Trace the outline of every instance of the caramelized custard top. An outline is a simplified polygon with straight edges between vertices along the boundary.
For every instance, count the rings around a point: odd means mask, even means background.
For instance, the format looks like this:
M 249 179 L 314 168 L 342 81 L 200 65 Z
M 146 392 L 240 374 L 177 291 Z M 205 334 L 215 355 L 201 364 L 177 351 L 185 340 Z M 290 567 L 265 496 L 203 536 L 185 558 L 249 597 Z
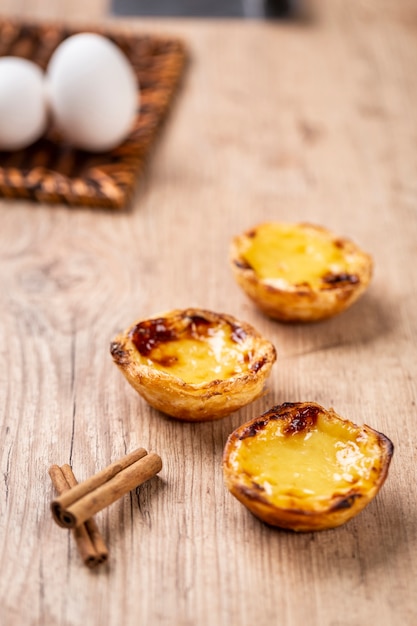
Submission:
M 259 279 L 268 284 L 279 289 L 285 289 L 291 286 L 309 286 L 313 288 L 331 289 L 342 283 L 355 283 L 359 281 L 359 277 L 355 274 L 354 267 L 344 247 L 343 241 L 332 240 L 328 233 L 318 228 L 294 224 L 266 223 L 260 225 L 249 234 L 249 239 L 246 243 L 246 248 L 242 253 L 243 261 L 255 271 Z
M 130 331 L 130 338 L 138 352 L 141 363 L 178 377 L 188 383 L 198 383 L 225 379 L 259 369 L 260 363 L 255 361 L 246 341 L 247 335 L 244 329 L 221 318 L 215 322 L 200 315 L 188 315 L 171 318 L 162 317 L 140 322 Z
M 241 434 L 231 455 L 230 464 L 240 474 L 247 477 L 251 487 L 265 493 L 271 501 L 281 507 L 296 508 L 297 504 L 311 499 L 324 500 L 337 493 L 342 496 L 358 485 L 365 486 L 372 483 L 380 468 L 380 457 L 377 436 L 374 442 L 364 429 L 332 414 L 332 420 L 315 405 L 302 406 L 298 410 L 297 405 L 285 404 L 273 409 L 250 424 Z

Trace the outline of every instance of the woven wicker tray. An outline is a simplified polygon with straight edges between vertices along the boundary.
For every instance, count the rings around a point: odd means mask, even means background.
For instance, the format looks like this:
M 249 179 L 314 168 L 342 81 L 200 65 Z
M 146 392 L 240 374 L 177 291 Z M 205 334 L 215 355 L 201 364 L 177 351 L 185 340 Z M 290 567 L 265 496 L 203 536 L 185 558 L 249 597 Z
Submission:
M 28 148 L 14 152 L 0 152 L 0 196 L 11 198 L 22 198 L 43 202 L 120 209 L 126 206 L 133 194 L 157 134 L 168 111 L 185 66 L 186 49 L 182 41 L 177 39 L 134 34 L 89 27 L 88 32 L 96 32 L 107 36 L 123 50 L 129 59 L 137 75 L 141 92 L 140 110 L 131 133 L 125 142 L 114 150 L 99 155 L 76 150 L 62 141 L 53 128 L 40 140 Z M 0 56 L 11 55 L 30 59 L 45 69 L 51 55 L 57 45 L 67 37 L 79 31 L 55 25 L 35 24 L 23 24 L 10 21 L 0 21 Z

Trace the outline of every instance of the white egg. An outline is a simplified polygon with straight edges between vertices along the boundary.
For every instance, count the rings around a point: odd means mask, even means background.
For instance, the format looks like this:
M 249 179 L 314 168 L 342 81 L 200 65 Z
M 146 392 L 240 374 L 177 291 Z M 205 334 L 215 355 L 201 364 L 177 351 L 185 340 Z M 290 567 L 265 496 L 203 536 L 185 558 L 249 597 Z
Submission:
M 9 56 L 0 58 L 0 149 L 10 151 L 25 148 L 40 138 L 46 128 L 48 116 L 45 94 L 45 85 L 43 72 L 35 63 L 21 58 Z
M 81 33 L 72 36 L 63 41 L 54 52 L 47 67 L 47 81 L 51 110 L 56 125 L 66 139 L 76 147 L 95 152 L 110 150 L 120 144 L 130 132 L 139 107 L 139 88 L 133 68 L 121 49 L 104 36 L 91 33 Z

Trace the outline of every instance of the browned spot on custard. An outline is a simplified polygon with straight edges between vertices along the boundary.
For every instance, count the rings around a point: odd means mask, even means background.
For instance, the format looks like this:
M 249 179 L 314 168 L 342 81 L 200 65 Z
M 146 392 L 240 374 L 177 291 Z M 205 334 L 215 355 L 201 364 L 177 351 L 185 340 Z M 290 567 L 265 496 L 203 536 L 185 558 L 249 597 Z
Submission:
M 178 357 L 177 357 L 173 355 L 164 355 L 157 359 L 154 355 L 151 360 L 155 363 L 157 363 L 163 367 L 171 367 L 178 363 Z
M 250 424 L 244 429 L 239 437 L 240 440 L 254 436 L 267 425 L 269 421 L 288 418 L 291 414 L 291 410 L 298 405 L 295 403 L 282 403 L 284 404 L 274 406 L 263 414 L 255 421 Z
M 243 269 L 253 269 L 249 262 L 245 259 L 241 257 L 239 259 L 235 259 L 234 262 L 234 263 L 238 268 Z
M 268 417 L 264 419 L 260 418 L 245 428 L 242 433 L 239 437 L 239 440 L 242 440 L 246 438 L 256 436 L 256 434 L 266 426 L 269 420 Z
M 240 343 L 245 341 L 247 337 L 247 333 L 246 332 L 241 326 L 235 325 L 231 325 L 232 330 L 231 335 L 231 339 L 236 343 Z
M 162 355 L 155 351 L 161 344 L 188 339 L 193 339 L 197 341 L 204 341 L 213 335 L 218 325 L 200 314 L 192 314 L 171 318 L 159 318 L 142 321 L 131 329 L 129 336 L 135 347 L 142 356 L 151 358 L 154 362 L 166 367 L 174 366 L 178 361 L 178 357 L 174 355 Z M 247 337 L 246 331 L 241 326 L 222 319 L 222 324 L 230 329 L 230 339 L 236 343 L 243 343 Z M 256 371 L 262 366 L 264 362 L 254 365 Z
M 355 284 L 359 283 L 359 277 L 354 274 L 343 273 L 343 272 L 339 274 L 335 274 L 329 273 L 322 277 L 323 282 L 330 286 L 337 286 L 341 283 Z
M 179 339 L 190 338 L 202 341 L 211 335 L 215 326 L 211 321 L 201 315 L 196 314 L 174 319 L 157 318 L 150 320 L 146 320 L 139 323 L 130 331 L 129 336 L 132 342 L 140 354 L 144 356 L 149 356 L 151 352 L 161 344 L 181 340 Z M 239 326 L 228 324 L 231 328 L 231 339 L 237 343 L 241 342 L 245 339 L 246 335 L 245 331 Z M 160 365 L 172 365 L 175 361 L 176 357 L 167 357 L 170 362 L 163 363 L 159 360 Z
M 183 335 L 191 337 L 195 339 L 199 339 L 207 337 L 210 333 L 210 329 L 212 326 L 211 321 L 207 319 L 200 315 L 191 315 L 186 317 L 189 321 L 187 326 L 184 330 Z
M 354 504 L 356 499 L 362 496 L 360 495 L 362 494 L 351 494 L 347 496 L 341 496 L 334 506 L 332 506 L 331 510 L 334 511 L 351 508 Z
M 318 407 L 309 405 L 298 410 L 290 413 L 290 420 L 282 430 L 283 434 L 289 436 L 305 431 L 308 431 L 316 425 L 318 416 L 320 411 Z
M 147 357 L 151 352 L 151 351 L 162 343 L 176 340 L 178 337 L 176 330 L 169 326 L 166 319 L 162 318 L 156 318 L 158 319 L 146 320 L 136 325 L 129 333 L 130 338 L 140 354 Z

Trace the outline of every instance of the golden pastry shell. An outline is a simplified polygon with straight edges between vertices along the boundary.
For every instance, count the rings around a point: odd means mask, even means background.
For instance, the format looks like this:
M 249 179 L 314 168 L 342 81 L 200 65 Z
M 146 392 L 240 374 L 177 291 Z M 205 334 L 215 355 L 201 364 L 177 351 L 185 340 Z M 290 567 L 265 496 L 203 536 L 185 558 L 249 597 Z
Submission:
M 240 321 L 228 314 L 214 312 L 198 308 L 174 309 L 152 318 L 136 320 L 125 332 L 120 334 L 112 341 L 110 349 L 114 362 L 135 390 L 154 408 L 176 419 L 187 421 L 206 421 L 219 419 L 241 408 L 254 400 L 263 393 L 265 382 L 277 357 L 275 347 L 248 323 Z M 197 383 L 189 383 L 176 376 L 140 362 L 138 351 L 131 339 L 132 332 L 138 324 L 152 320 L 160 319 L 165 320 L 173 327 L 181 327 L 187 318 L 202 318 L 211 325 L 228 324 L 235 330 L 247 351 L 249 362 L 248 371 L 222 380 L 218 379 Z
M 288 289 L 276 287 L 261 280 L 246 260 L 244 254 L 257 229 L 266 224 L 260 224 L 235 237 L 231 242 L 230 251 L 230 262 L 234 277 L 237 283 L 261 311 L 271 318 L 284 322 L 313 322 L 332 317 L 342 312 L 352 305 L 365 291 L 371 279 L 373 270 L 373 261 L 371 256 L 363 251 L 351 240 L 338 236 L 322 226 L 301 223 L 293 225 L 307 233 L 319 232 L 336 245 L 342 252 L 348 256 L 354 267 L 354 273 L 341 278 L 336 276 L 325 284 L 325 288 L 315 288 L 308 284 L 292 285 Z
M 261 520 L 270 525 L 290 530 L 307 532 L 329 529 L 342 525 L 355 516 L 368 505 L 377 494 L 385 481 L 393 453 L 393 445 L 389 438 L 366 425 L 358 426 L 336 414 L 333 409 L 327 410 L 315 402 L 286 403 L 273 407 L 265 413 L 238 427 L 228 438 L 223 454 L 223 472 L 226 485 L 231 493 L 250 511 Z M 366 438 L 366 448 L 372 450 L 375 455 L 371 478 L 353 484 L 348 493 L 338 493 L 336 483 L 334 492 L 305 503 L 295 495 L 292 508 L 280 506 L 270 498 L 246 470 L 241 467 L 236 460 L 240 441 L 247 437 L 266 436 L 265 428 L 271 420 L 280 420 L 280 432 L 298 432 L 309 427 L 309 422 L 316 415 L 322 415 L 327 421 L 337 420 L 351 429 L 356 429 L 361 438 Z M 286 489 L 285 496 L 291 495 Z

